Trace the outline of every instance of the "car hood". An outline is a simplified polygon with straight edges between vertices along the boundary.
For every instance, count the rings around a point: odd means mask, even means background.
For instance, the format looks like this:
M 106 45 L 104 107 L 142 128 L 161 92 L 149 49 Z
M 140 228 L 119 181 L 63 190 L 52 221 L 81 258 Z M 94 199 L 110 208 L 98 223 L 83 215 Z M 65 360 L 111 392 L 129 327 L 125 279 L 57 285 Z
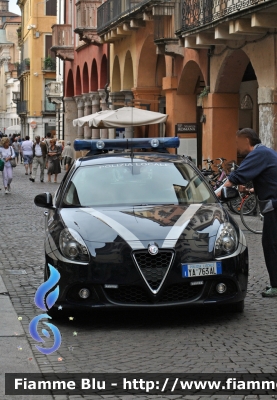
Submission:
M 179 239 L 192 240 L 196 240 L 201 242 L 202 238 L 207 244 L 207 239 L 216 235 L 220 225 L 227 220 L 227 214 L 220 204 L 215 203 L 213 204 L 193 204 L 184 206 L 176 205 L 168 205 L 126 207 L 109 209 L 109 208 L 63 208 L 60 213 L 63 221 L 66 226 L 73 229 L 78 232 L 85 241 L 89 242 L 108 243 L 125 241 L 134 249 L 147 248 L 148 244 L 152 242 L 156 243 L 161 247 L 174 247 Z

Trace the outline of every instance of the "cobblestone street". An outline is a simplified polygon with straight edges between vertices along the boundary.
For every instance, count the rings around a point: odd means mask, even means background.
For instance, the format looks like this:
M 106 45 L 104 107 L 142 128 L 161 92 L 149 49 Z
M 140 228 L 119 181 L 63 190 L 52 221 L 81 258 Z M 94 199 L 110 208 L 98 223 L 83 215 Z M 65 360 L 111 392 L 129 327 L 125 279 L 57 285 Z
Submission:
M 36 350 L 34 341 L 29 334 L 29 321 L 40 312 L 34 304 L 34 293 L 43 280 L 44 254 L 43 246 L 44 230 L 44 220 L 43 209 L 35 206 L 33 200 L 36 194 L 46 191 L 54 192 L 58 184 L 40 183 L 38 173 L 35 184 L 29 181 L 29 176 L 25 176 L 24 166 L 20 164 L 15 168 L 11 195 L 5 195 L 1 181 L 0 201 L 1 207 L 1 248 L 0 271 L 16 313 L 20 318 L 25 335 L 19 335 L 9 348 L 11 354 L 18 353 L 20 358 L 25 354 L 18 351 L 23 339 L 27 340 L 35 356 L 35 360 L 26 358 L 26 364 L 37 362 L 40 372 L 75 372 L 148 372 L 183 373 L 187 372 L 264 373 L 277 372 L 277 367 L 275 350 L 277 346 L 277 314 L 276 299 L 266 299 L 261 297 L 261 291 L 268 282 L 261 246 L 261 236 L 244 231 L 249 246 L 250 262 L 250 274 L 244 314 L 228 313 L 221 310 L 185 309 L 145 311 L 96 311 L 84 316 L 75 315 L 73 320 L 65 319 L 55 322 L 62 335 L 62 344 L 58 351 L 47 357 Z M 213 398 L 242 399 L 246 396 L 183 396 L 188 399 Z M 151 398 L 142 395 L 117 397 L 128 400 Z M 101 398 L 98 396 L 71 396 L 70 399 L 93 398 Z M 182 398 L 182 396 L 159 396 L 159 398 Z M 69 396 L 54 396 L 54 399 L 68 399 Z M 258 396 L 247 396 L 247 399 L 258 399 Z M 63 173 L 57 177 L 60 183 Z M 259 396 L 265 399 L 273 396 Z M 43 398 L 51 400 L 51 396 Z M 9 399 L 9 395 L 2 398 Z M 116 396 L 102 396 L 112 398 Z M 72 335 L 77 331 L 77 336 Z

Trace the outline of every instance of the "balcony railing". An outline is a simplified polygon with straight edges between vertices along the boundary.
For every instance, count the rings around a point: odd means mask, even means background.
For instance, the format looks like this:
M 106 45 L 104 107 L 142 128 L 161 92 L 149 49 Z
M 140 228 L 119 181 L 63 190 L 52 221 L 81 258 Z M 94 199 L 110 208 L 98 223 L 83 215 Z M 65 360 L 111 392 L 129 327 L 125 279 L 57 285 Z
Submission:
M 101 1 L 89 0 L 80 0 L 76 2 L 76 14 L 77 19 L 76 23 L 76 27 L 80 29 L 83 28 L 97 29 L 97 10 L 98 6 L 103 3 Z
M 55 47 L 69 47 L 73 46 L 73 37 L 72 26 L 68 24 L 62 24 L 60 25 L 56 24 L 52 26 L 52 46 Z
M 99 33 L 106 28 L 112 23 L 124 16 L 137 10 L 142 6 L 152 1 L 150 0 L 108 0 L 102 4 L 97 10 L 97 32 Z M 157 0 L 156 3 L 159 3 L 165 0 Z
M 42 65 L 41 69 L 44 71 L 55 71 L 56 69 L 56 60 L 55 58 L 47 57 L 42 59 Z
M 28 59 L 24 59 L 21 63 L 18 64 L 17 69 L 17 73 L 19 77 L 23 72 L 30 70 L 30 59 L 26 58 Z
M 28 110 L 28 102 L 25 100 L 21 101 L 18 101 L 17 104 L 17 114 L 27 114 Z
M 258 5 L 261 4 L 272 2 L 272 0 L 205 0 L 182 0 L 182 10 L 183 22 L 182 27 L 183 31 L 187 31 L 195 28 L 200 27 L 228 16 L 238 13 L 243 10 L 253 8 Z
M 64 60 L 70 60 L 70 61 L 74 59 L 73 34 L 72 26 L 68 24 L 56 24 L 52 26 L 52 45 L 51 49 L 55 54 L 58 57 Z

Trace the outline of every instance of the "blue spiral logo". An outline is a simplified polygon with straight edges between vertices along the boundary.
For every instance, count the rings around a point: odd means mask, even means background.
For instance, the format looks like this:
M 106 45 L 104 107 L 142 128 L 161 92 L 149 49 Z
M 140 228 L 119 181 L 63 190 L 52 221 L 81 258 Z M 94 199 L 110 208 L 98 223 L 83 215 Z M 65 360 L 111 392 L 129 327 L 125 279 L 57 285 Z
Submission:
M 54 305 L 58 298 L 59 294 L 59 285 L 53 290 L 51 291 L 57 284 L 60 278 L 60 274 L 52 265 L 48 264 L 50 272 L 50 275 L 48 280 L 39 286 L 36 292 L 34 300 L 37 307 L 44 311 L 47 311 Z M 36 344 L 36 348 L 42 353 L 47 355 L 52 353 L 60 347 L 61 343 L 61 335 L 57 327 L 51 323 L 47 322 L 43 322 L 51 331 L 54 337 L 54 345 L 50 348 L 44 348 L 37 345 Z M 33 339 L 41 343 L 45 343 L 44 339 L 39 335 L 38 330 L 38 325 L 40 321 L 44 318 L 51 319 L 51 317 L 46 314 L 41 314 L 33 318 L 29 325 L 29 331 Z M 41 333 L 47 338 L 51 337 L 49 333 L 46 329 L 42 329 Z

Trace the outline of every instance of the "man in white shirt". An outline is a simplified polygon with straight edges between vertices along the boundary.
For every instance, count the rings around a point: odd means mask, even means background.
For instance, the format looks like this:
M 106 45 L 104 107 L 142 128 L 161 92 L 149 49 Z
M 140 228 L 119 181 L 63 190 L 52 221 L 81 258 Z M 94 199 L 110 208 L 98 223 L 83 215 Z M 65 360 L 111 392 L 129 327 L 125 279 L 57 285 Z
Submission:
M 35 142 L 33 145 L 33 170 L 32 177 L 28 179 L 33 182 L 35 182 L 36 175 L 38 167 L 39 165 L 40 167 L 40 181 L 44 183 L 44 169 L 47 152 L 46 144 L 44 142 L 40 141 L 40 136 L 36 136 L 35 138 Z
M 33 143 L 30 139 L 29 136 L 26 136 L 24 141 L 21 146 L 21 150 L 23 154 L 23 157 L 25 169 L 25 175 L 28 175 L 28 166 L 30 170 L 30 176 L 32 173 L 33 153 Z

